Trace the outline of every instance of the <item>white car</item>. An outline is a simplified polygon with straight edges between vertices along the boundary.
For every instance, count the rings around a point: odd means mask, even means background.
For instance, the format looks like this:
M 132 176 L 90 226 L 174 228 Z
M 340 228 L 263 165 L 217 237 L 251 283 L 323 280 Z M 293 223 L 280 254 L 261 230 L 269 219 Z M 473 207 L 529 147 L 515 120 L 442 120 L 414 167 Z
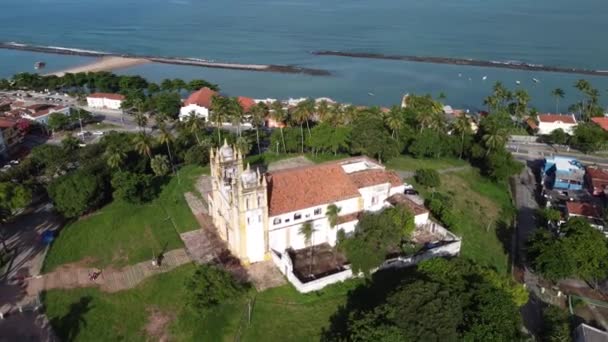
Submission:
M 102 131 L 93 131 L 93 135 L 100 136 L 104 135 L 104 132 Z
M 19 160 L 12 160 L 8 163 L 15 165 L 18 165 L 20 163 Z

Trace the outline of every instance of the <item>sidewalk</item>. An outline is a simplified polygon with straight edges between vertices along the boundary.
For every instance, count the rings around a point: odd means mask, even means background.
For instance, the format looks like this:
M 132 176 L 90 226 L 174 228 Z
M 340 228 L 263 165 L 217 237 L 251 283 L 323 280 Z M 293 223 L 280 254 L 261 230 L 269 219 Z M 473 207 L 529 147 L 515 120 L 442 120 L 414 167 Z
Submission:
M 102 272 L 96 280 L 90 280 L 89 274 L 97 270 L 89 267 L 61 267 L 55 271 L 41 276 L 30 278 L 27 285 L 26 291 L 28 296 L 36 296 L 43 291 L 53 289 L 66 289 L 98 286 L 102 292 L 115 292 L 132 288 L 136 286 L 148 277 L 169 271 L 177 267 L 191 262 L 190 258 L 183 248 L 166 252 L 160 267 L 152 265 L 151 261 L 147 261 L 126 267 L 119 270 L 109 269 L 101 270 Z

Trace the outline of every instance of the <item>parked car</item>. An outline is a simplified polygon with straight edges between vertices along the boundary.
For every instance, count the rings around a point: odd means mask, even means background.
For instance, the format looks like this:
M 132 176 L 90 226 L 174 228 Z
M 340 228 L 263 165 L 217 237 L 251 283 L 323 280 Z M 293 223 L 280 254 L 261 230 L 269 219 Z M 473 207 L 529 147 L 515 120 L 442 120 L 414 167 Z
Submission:
M 417 190 L 413 189 L 405 189 L 404 192 L 404 194 L 409 195 L 417 195 L 419 194 Z
M 20 163 L 19 160 L 12 160 L 8 163 L 15 165 L 18 165 Z
M 102 131 L 93 131 L 93 135 L 100 136 L 104 135 L 104 132 Z

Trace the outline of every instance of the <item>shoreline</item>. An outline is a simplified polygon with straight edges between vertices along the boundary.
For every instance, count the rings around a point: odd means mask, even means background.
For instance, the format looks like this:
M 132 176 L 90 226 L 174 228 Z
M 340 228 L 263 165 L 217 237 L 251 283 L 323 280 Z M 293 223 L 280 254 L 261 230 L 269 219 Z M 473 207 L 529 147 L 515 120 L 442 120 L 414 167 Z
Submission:
M 608 76 L 608 70 L 598 70 L 579 68 L 573 68 L 553 66 L 547 66 L 539 64 L 534 64 L 519 62 L 477 60 L 473 59 L 444 57 L 424 56 L 394 55 L 389 55 L 377 53 L 363 53 L 325 50 L 320 51 L 312 51 L 311 54 L 317 56 L 330 56 L 371 59 L 394 60 L 414 62 L 453 65 L 459 65 L 483 67 L 533 71 L 588 75 L 597 76 Z
M 120 58 L 125 61 L 124 64 L 136 63 L 132 62 L 127 63 L 126 60 L 137 60 L 145 62 L 138 62 L 135 65 L 148 62 L 177 65 L 195 66 L 209 68 L 227 69 L 290 74 L 303 74 L 313 76 L 332 76 L 328 70 L 302 67 L 292 65 L 254 64 L 226 63 L 193 58 L 154 56 L 123 54 L 90 50 L 66 48 L 62 47 L 30 45 L 12 42 L 0 42 L 0 49 L 4 49 L 63 55 L 81 56 L 85 57 Z M 91 66 L 99 63 L 99 61 L 90 63 Z M 85 68 L 85 66 L 72 68 L 74 69 Z M 96 71 L 102 71 L 101 69 Z
M 143 64 L 151 62 L 149 60 L 138 58 L 131 58 L 111 56 L 105 56 L 89 63 L 84 64 L 54 72 L 44 74 L 44 76 L 50 76 L 52 75 L 61 77 L 68 73 L 74 74 L 78 73 L 87 72 L 114 71 L 112 70 L 122 69 Z

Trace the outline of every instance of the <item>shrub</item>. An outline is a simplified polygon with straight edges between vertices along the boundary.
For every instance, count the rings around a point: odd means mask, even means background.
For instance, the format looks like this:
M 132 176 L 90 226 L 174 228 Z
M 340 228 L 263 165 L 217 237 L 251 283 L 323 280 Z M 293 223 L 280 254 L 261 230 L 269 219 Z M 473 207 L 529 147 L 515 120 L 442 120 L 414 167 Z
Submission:
M 230 273 L 223 269 L 210 265 L 201 265 L 195 272 L 191 278 L 185 284 L 190 297 L 189 303 L 195 309 L 204 314 L 207 310 L 222 303 L 232 301 L 240 298 L 248 290 L 248 285 L 238 282 Z
M 419 169 L 415 171 L 415 178 L 416 182 L 423 186 L 427 187 L 438 188 L 441 184 L 440 175 L 436 170 L 432 169 Z

